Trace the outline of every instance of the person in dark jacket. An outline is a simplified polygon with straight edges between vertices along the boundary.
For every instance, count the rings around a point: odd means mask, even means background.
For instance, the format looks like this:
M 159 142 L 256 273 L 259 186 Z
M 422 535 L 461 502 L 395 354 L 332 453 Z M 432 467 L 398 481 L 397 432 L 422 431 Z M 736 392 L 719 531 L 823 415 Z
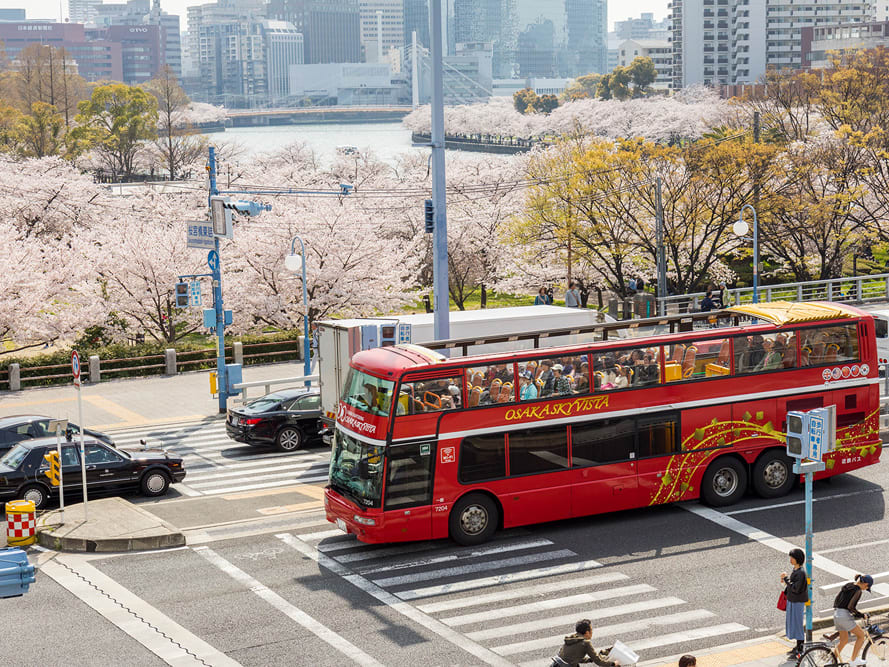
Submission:
M 700 304 L 700 308 L 701 312 L 707 312 L 719 308 L 713 298 L 712 290 L 708 290 L 704 298 Z
M 792 658 L 797 659 L 801 656 L 805 640 L 804 617 L 805 605 L 808 600 L 808 591 L 806 574 L 802 567 L 805 561 L 805 555 L 802 550 L 795 548 L 789 552 L 790 562 L 793 568 L 789 576 L 786 572 L 781 572 L 781 581 L 784 585 L 784 591 L 787 603 L 785 623 L 786 636 L 790 639 L 796 640 L 796 646 L 787 654 Z
M 587 619 L 581 619 L 575 626 L 576 633 L 565 637 L 563 646 L 560 650 L 558 656 L 561 660 L 573 667 L 583 663 L 591 663 L 601 666 L 614 666 L 619 664 L 604 657 L 609 651 L 597 652 L 591 643 L 592 630 L 591 621 Z
M 859 574 L 855 576 L 855 581 L 846 583 L 837 595 L 834 601 L 834 624 L 840 636 L 836 649 L 837 656 L 840 656 L 843 649 L 849 641 L 849 631 L 853 633 L 856 638 L 850 663 L 851 667 L 857 667 L 867 665 L 866 661 L 857 658 L 865 641 L 864 631 L 858 625 L 855 620 L 864 616 L 862 612 L 858 611 L 857 606 L 863 591 L 870 591 L 873 581 L 872 576 Z

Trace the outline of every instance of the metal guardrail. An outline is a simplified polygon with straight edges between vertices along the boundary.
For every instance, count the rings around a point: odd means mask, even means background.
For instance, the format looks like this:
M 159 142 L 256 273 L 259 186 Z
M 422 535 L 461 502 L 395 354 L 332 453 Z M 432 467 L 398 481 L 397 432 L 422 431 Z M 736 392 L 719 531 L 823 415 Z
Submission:
M 889 301 L 889 273 L 829 279 L 825 280 L 758 286 L 760 301 L 784 300 L 793 302 L 814 300 L 853 303 L 861 303 Z M 663 299 L 667 314 L 698 311 L 701 301 L 706 296 L 705 291 L 687 294 L 668 296 Z M 734 305 L 753 303 L 753 287 L 745 287 L 728 290 L 729 301 Z
M 244 403 L 248 401 L 247 392 L 248 388 L 264 386 L 264 395 L 270 393 L 272 386 L 283 384 L 300 384 L 308 381 L 310 384 L 319 380 L 319 374 L 313 374 L 313 375 L 284 378 L 237 383 L 231 386 L 235 389 L 243 390 L 240 396 L 233 399 L 237 402 Z

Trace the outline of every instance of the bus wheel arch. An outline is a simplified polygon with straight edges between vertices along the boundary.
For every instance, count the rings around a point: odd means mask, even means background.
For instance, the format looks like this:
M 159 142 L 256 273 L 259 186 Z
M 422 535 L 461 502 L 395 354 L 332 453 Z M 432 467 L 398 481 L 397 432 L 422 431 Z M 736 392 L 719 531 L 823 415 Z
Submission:
M 452 506 L 448 521 L 450 538 L 459 544 L 465 546 L 477 545 L 488 541 L 498 529 L 502 527 L 503 515 L 502 505 L 494 495 L 483 491 L 471 491 L 460 497 Z
M 793 463 L 782 448 L 774 447 L 762 452 L 751 467 L 751 480 L 753 488 L 758 495 L 763 498 L 775 498 L 783 496 L 791 491 L 796 481 L 797 476 L 793 472 Z
M 710 463 L 704 473 L 701 483 L 701 497 L 709 505 L 717 507 L 732 505 L 740 500 L 747 491 L 749 476 L 747 463 L 737 456 L 731 455 L 724 455 Z

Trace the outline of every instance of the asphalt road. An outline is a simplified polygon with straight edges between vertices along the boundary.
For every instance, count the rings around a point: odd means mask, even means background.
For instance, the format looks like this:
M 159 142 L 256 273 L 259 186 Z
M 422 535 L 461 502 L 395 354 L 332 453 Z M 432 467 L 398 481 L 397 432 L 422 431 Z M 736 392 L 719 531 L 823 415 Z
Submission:
M 719 513 L 694 502 L 511 530 L 481 548 L 460 549 L 448 541 L 373 548 L 336 533 L 317 510 L 298 512 L 275 524 L 275 515 L 251 519 L 260 508 L 296 497 L 289 492 L 276 495 L 183 497 L 154 504 L 152 510 L 192 522 L 238 512 L 249 520 L 204 534 L 201 544 L 177 551 L 90 558 L 86 567 L 79 558 L 59 558 L 143 616 L 156 612 L 180 629 L 182 645 L 201 640 L 241 665 L 336 665 L 358 663 L 445 665 L 508 664 L 545 665 L 577 618 L 594 618 L 594 643 L 605 645 L 617 638 L 637 648 L 644 660 L 762 636 L 780 630 L 784 615 L 775 609 L 780 571 L 788 569 L 786 544 L 802 545 L 803 524 L 802 488 L 774 502 L 751 497 Z M 120 628 L 140 622 L 127 612 L 110 620 L 99 615 L 89 592 L 72 593 L 56 582 L 49 567 L 26 597 L 1 602 L 6 627 L 16 626 L 0 646 L 0 664 L 25 655 L 53 665 L 64 655 L 68 664 L 160 665 L 157 655 Z M 869 605 L 884 604 L 889 577 L 889 530 L 883 490 L 889 483 L 886 464 L 815 484 L 816 611 L 829 609 L 838 584 L 855 572 L 878 574 L 883 593 L 871 595 Z M 236 537 L 246 524 L 263 534 Z M 186 654 L 178 664 L 201 664 Z

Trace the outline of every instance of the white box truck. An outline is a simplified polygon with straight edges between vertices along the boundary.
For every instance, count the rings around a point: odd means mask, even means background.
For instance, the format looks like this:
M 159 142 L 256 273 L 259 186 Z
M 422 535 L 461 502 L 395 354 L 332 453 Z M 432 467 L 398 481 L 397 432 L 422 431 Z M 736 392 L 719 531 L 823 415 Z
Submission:
M 363 318 L 321 321 L 317 322 L 319 383 L 321 394 L 322 419 L 329 424 L 333 423 L 341 390 L 347 375 L 351 356 L 364 349 L 403 343 L 424 344 L 435 340 L 433 331 L 434 315 L 430 313 L 376 318 Z M 540 305 L 451 312 L 449 319 L 449 339 L 480 338 L 503 335 L 591 326 L 616 320 L 595 310 Z M 504 343 L 473 346 L 466 351 L 470 354 L 533 348 L 534 342 L 529 339 Z M 580 342 L 581 338 L 573 335 L 559 335 L 540 340 L 540 347 L 550 347 Z

